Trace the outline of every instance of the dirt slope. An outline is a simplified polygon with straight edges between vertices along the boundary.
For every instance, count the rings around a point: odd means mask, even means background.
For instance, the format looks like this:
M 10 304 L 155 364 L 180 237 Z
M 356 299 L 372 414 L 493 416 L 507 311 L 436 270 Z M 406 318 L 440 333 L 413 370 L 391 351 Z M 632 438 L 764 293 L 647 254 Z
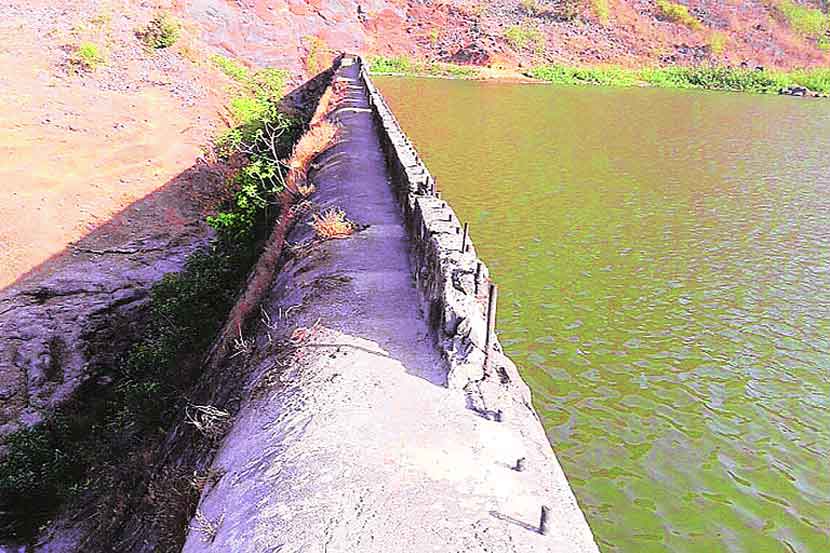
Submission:
M 133 203 L 166 184 L 195 163 L 217 117 L 221 88 L 215 94 L 196 66 L 176 52 L 147 52 L 133 32 L 153 15 L 151 9 L 134 7 L 124 1 L 69 0 L 63 3 L 15 0 L 0 5 L 0 149 L 0 178 L 4 184 L 0 189 L 0 289 L 11 284 Z M 74 49 L 85 41 L 98 44 L 106 60 L 94 73 L 74 68 L 70 63 Z M 158 227 L 182 224 L 171 205 Z
M 404 0 L 248 0 L 240 3 L 221 0 L 179 0 L 178 9 L 202 29 L 202 37 L 215 47 L 258 63 L 270 63 L 299 69 L 319 67 L 319 53 L 327 48 L 373 54 L 404 54 L 421 58 L 511 66 L 548 62 L 644 64 L 685 64 L 707 62 L 788 68 L 796 66 L 830 65 L 830 53 L 819 48 L 816 37 L 806 37 L 795 32 L 774 7 L 780 0 L 678 0 L 698 23 L 695 28 L 668 19 L 653 0 L 515 0 L 496 2 L 453 0 L 443 2 Z M 533 38 L 520 47 L 509 40 L 511 26 L 538 31 L 540 39 Z M 823 0 L 798 0 L 805 7 L 828 9 Z M 596 6 L 607 5 L 606 16 Z

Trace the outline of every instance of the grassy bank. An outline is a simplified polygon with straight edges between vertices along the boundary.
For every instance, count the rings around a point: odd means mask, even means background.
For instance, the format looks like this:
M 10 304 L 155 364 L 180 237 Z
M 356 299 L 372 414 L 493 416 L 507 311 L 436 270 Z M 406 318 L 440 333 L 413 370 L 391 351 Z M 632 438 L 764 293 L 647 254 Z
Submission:
M 414 60 L 405 56 L 384 57 L 376 56 L 368 60 L 369 69 L 372 74 L 383 75 L 423 76 L 434 77 L 468 79 L 474 79 L 481 76 L 481 68 L 470 66 L 464 66 L 445 63 Z
M 630 69 L 616 66 L 584 67 L 553 64 L 535 67 L 526 73 L 528 77 L 557 84 L 607 86 L 616 87 L 651 86 L 655 87 L 715 90 L 769 94 L 776 94 L 786 87 L 801 86 L 821 94 L 830 94 L 830 69 L 805 69 L 786 72 L 782 71 L 745 69 L 720 66 L 673 67 Z M 486 72 L 484 68 L 414 60 L 405 56 L 390 57 L 373 57 L 368 60 L 371 73 L 378 75 L 391 75 L 467 79 L 481 79 Z
M 251 72 L 226 60 L 219 64 L 238 84 L 229 108 L 237 125 L 216 140 L 219 157 L 244 159 L 240 172 L 227 182 L 229 200 L 208 222 L 216 231 L 216 237 L 207 248 L 192 255 L 181 272 L 168 275 L 150 291 L 149 320 L 141 336 L 117 365 L 104 372 L 110 384 L 89 383 L 79 394 L 80 399 L 60 409 L 41 425 L 14 433 L 5 442 L 6 453 L 0 463 L 0 534 L 26 542 L 67 502 L 106 493 L 114 499 L 97 503 L 98 526 L 113 524 L 124 501 L 147 476 L 152 450 L 187 405 L 186 394 L 200 374 L 202 356 L 220 329 L 260 251 L 276 216 L 273 198 L 284 188 L 282 160 L 287 159 L 302 130 L 302 123 L 281 113 L 279 107 L 287 74 L 273 69 Z
M 715 90 L 771 94 L 777 94 L 781 89 L 792 86 L 802 86 L 819 93 L 830 94 L 830 69 L 797 70 L 789 72 L 732 68 L 726 67 L 675 67 L 630 69 L 612 66 L 604 67 L 579 67 L 560 65 L 548 65 L 534 68 L 528 73 L 532 77 L 557 84 L 574 85 L 590 85 L 624 87 L 637 86 Z

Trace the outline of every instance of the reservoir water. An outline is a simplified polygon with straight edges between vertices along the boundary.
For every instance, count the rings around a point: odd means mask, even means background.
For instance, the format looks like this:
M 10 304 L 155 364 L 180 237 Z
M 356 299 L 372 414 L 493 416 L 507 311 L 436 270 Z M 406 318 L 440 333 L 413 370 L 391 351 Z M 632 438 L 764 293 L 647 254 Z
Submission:
M 471 225 L 471 236 L 500 286 L 499 329 L 501 339 L 533 390 L 535 406 L 604 553 L 830 553 L 830 101 L 669 90 L 580 88 L 424 79 L 377 78 L 377 83 L 438 181 L 442 193 Z

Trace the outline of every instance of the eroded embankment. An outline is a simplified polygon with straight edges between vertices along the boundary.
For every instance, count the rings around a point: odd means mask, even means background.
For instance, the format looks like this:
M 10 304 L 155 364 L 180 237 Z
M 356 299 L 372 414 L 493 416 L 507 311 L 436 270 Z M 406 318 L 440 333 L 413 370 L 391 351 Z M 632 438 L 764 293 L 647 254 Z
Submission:
M 332 84 L 342 94 L 328 117 L 341 128 L 335 145 L 317 158 L 308 176 L 316 191 L 289 233 L 281 270 L 261 304 L 259 320 L 236 343 L 238 347 L 218 369 L 233 375 L 241 397 L 235 420 L 209 470 L 216 477 L 205 487 L 183 551 L 366 551 L 553 551 L 573 553 L 598 549 L 530 403 L 528 389 L 496 343 L 487 370 L 482 370 L 486 332 L 483 301 L 488 288 L 487 272 L 471 248 L 462 254 L 458 218 L 431 190 L 432 181 L 357 60 L 346 59 Z M 313 222 L 331 210 L 342 210 L 354 224 L 354 233 L 326 240 Z M 538 530 L 543 505 L 550 509 L 546 535 Z

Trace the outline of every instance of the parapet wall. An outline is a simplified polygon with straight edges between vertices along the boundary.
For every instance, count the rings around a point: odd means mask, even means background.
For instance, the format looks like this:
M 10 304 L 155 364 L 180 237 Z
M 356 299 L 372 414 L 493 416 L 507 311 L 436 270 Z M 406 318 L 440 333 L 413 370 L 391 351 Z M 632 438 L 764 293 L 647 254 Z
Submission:
M 442 352 L 449 366 L 447 382 L 450 388 L 461 388 L 484 377 L 484 368 L 489 356 L 502 351 L 493 332 L 495 300 L 489 302 L 493 289 L 486 265 L 478 257 L 464 226 L 454 211 L 436 190 L 435 180 L 402 129 L 382 95 L 371 80 L 363 60 L 358 58 L 361 65 L 360 78 L 369 91 L 370 105 L 374 114 L 387 160 L 393 190 L 401 206 L 412 244 L 412 264 L 417 287 L 421 295 L 430 325 L 435 332 Z

